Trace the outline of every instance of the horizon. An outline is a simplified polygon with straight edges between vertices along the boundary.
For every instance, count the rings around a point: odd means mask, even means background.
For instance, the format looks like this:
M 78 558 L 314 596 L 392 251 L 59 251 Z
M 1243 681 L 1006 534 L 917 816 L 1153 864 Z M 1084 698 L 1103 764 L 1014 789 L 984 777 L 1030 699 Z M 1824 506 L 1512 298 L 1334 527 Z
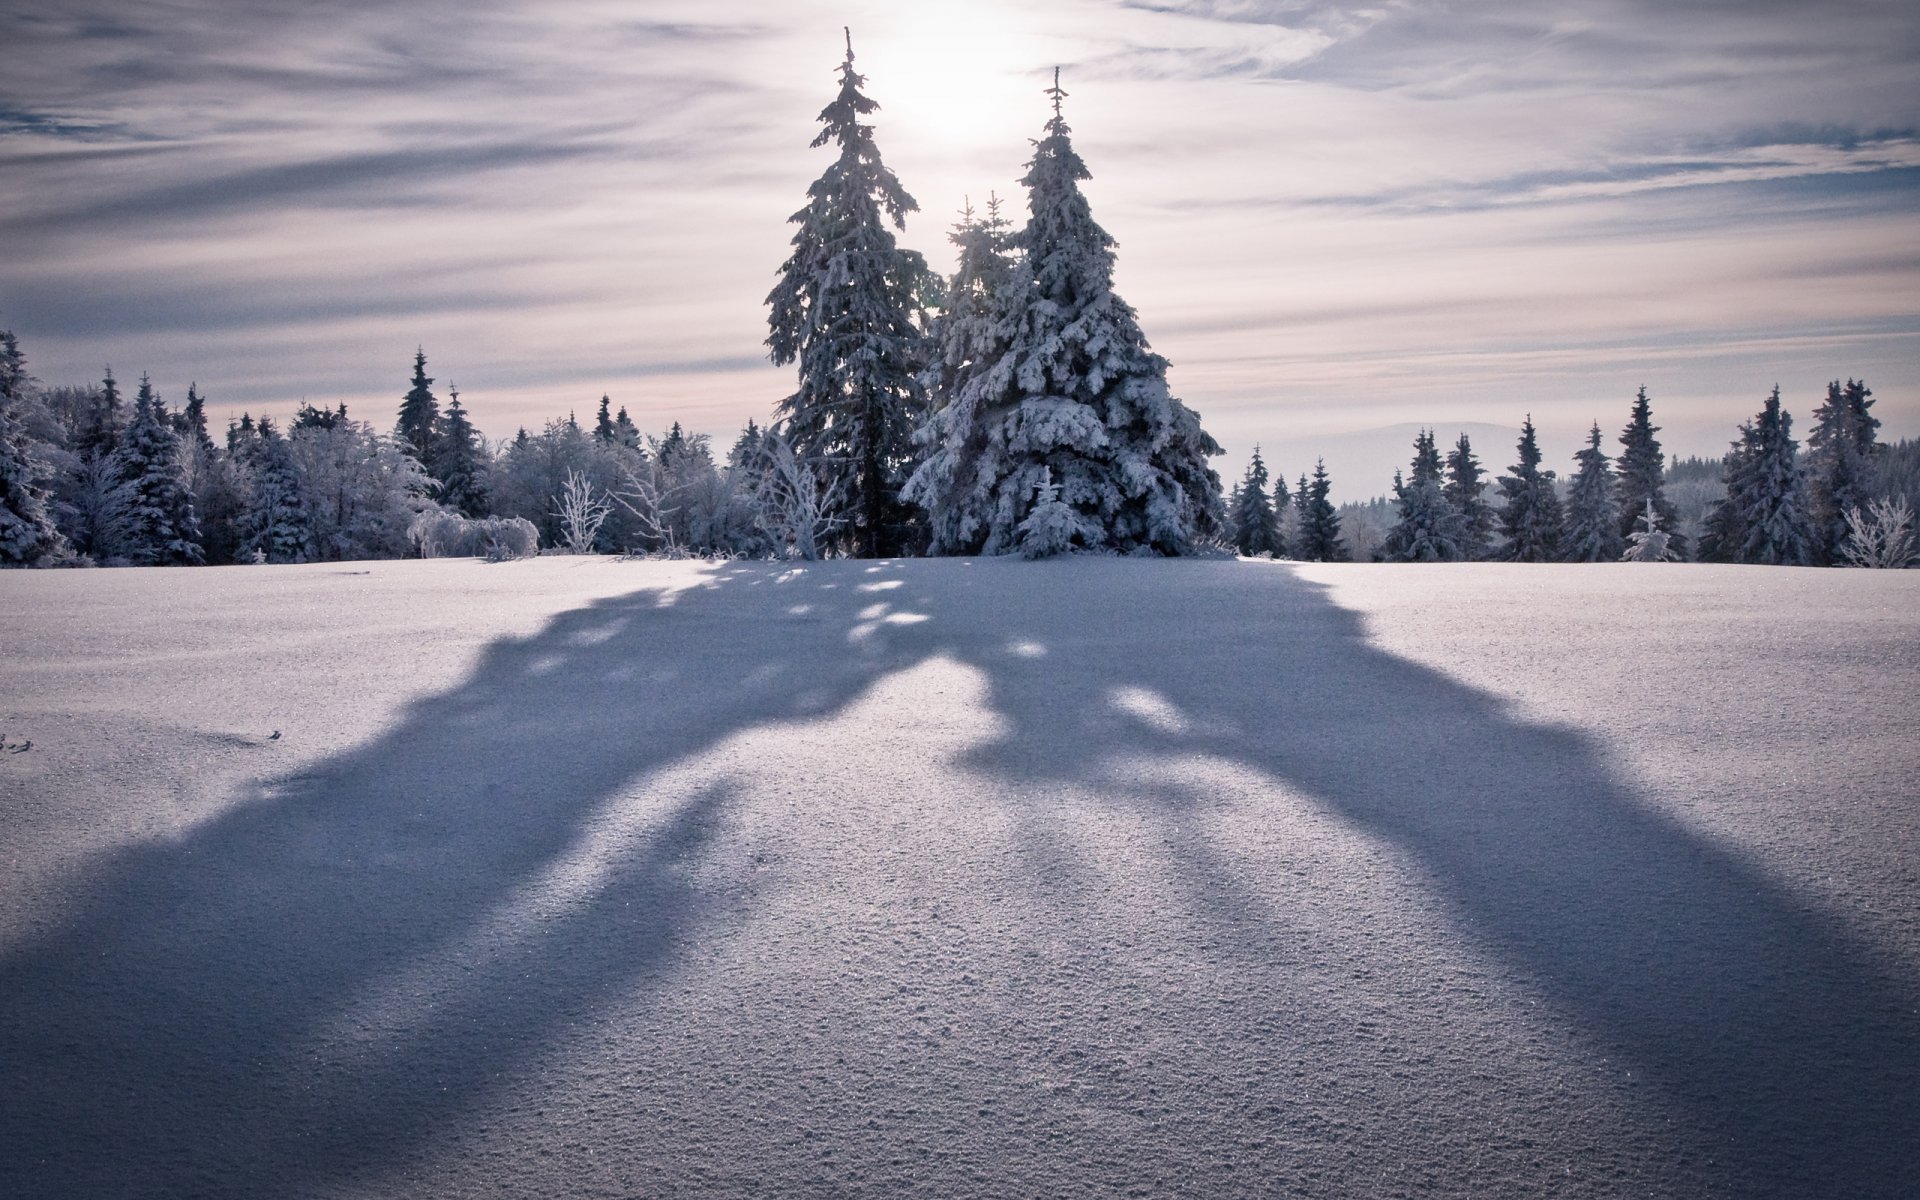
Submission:
M 24 52 L 0 89 L 0 232 L 16 250 L 0 278 L 0 325 L 19 334 L 33 373 L 51 386 L 149 374 L 173 404 L 197 381 L 216 429 L 242 410 L 283 416 L 305 401 L 388 426 L 418 344 L 441 395 L 456 384 L 478 428 L 495 440 L 611 398 L 648 432 L 679 422 L 722 442 L 792 389 L 792 373 L 766 361 L 764 297 L 786 252 L 790 215 L 829 158 L 808 148 L 850 25 L 882 155 L 920 204 L 900 239 L 947 273 L 946 233 L 963 201 L 997 191 L 1022 221 L 1021 175 L 1058 64 L 1096 218 L 1119 241 L 1117 286 L 1172 369 L 1169 381 L 1230 452 L 1214 462 L 1230 485 L 1254 444 L 1289 448 L 1402 425 L 1537 424 L 1553 462 L 1597 419 L 1612 445 L 1636 387 L 1648 386 L 1669 455 L 1717 457 L 1777 383 L 1802 432 L 1831 379 L 1862 378 L 1874 389 L 1887 440 L 1920 434 L 1920 231 L 1910 218 L 1920 159 L 1920 88 L 1910 74 L 1920 23 L 1891 3 L 1716 18 L 1632 3 L 1515 17 L 1492 5 L 1358 10 L 1261 2 L 1074 3 L 1047 8 L 741 4 L 719 25 L 689 3 L 649 3 L 637 20 L 589 7 L 484 6 L 184 8 L 161 20 L 123 3 L 15 16 Z M 1510 449 L 1475 441 L 1495 470 Z

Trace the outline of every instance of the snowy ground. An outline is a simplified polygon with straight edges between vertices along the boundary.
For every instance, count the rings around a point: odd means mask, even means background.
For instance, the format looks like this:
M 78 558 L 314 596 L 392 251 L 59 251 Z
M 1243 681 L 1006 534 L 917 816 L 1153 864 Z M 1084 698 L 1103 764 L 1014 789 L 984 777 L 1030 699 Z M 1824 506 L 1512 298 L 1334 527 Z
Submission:
M 1696 567 L 1353 567 L 1117 560 L 728 566 L 553 560 L 0 574 L 0 734 L 32 749 L 0 757 L 0 1192 L 10 1196 L 1883 1196 L 1911 1195 L 1920 1171 L 1920 573 Z

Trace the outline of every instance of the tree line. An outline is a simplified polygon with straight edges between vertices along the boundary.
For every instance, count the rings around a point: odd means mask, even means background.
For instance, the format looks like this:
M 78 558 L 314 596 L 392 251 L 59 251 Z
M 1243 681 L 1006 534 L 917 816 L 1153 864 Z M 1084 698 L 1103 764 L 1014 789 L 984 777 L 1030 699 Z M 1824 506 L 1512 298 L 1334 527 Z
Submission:
M 1490 482 L 1464 433 L 1443 458 L 1431 429 L 1416 435 L 1409 472 L 1395 472 L 1391 499 L 1343 506 L 1337 522 L 1329 520 L 1323 465 L 1290 494 L 1284 479 L 1272 480 L 1258 450 L 1228 499 L 1230 538 L 1240 554 L 1307 560 L 1597 562 L 1637 559 L 1792 565 L 1908 566 L 1917 558 L 1912 497 L 1920 492 L 1920 443 L 1879 443 L 1872 391 L 1862 381 L 1831 382 L 1802 455 L 1777 386 L 1719 462 L 1688 460 L 1669 469 L 1644 386 L 1632 403 L 1617 458 L 1608 454 L 1596 421 L 1569 477 L 1561 480 L 1543 461 L 1530 415 L 1521 426 L 1514 465 Z M 1687 493 L 1685 509 L 1669 493 L 1676 484 Z

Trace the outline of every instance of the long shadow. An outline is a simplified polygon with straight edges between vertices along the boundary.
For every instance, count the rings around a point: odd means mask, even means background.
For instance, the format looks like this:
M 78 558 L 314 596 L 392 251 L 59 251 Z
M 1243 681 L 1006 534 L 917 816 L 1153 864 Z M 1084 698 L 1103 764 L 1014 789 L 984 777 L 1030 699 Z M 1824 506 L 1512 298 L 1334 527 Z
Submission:
M 1263 772 L 1412 858 L 1468 938 L 1653 1081 L 1684 1125 L 1674 1138 L 1717 1164 L 1705 1176 L 1734 1195 L 1905 1195 L 1920 1142 L 1920 1031 L 1914 1000 L 1854 937 L 1742 860 L 1639 799 L 1589 738 L 1515 719 L 1495 698 L 1369 646 L 1357 619 L 1285 569 L 1226 563 L 955 563 L 718 569 L 706 587 L 670 596 L 643 590 L 561 615 L 534 637 L 495 644 L 465 683 L 417 705 L 384 736 L 302 776 L 279 781 L 181 839 L 113 854 L 88 879 L 70 918 L 0 957 L 0 1178 L 15 1195 L 250 1194 L 318 1189 L 390 1170 L 553 1049 L 573 1023 L 672 979 L 683 947 L 753 913 L 711 866 L 741 852 L 727 828 L 738 788 L 724 777 L 646 811 L 610 867 L 559 910 L 526 918 L 523 906 L 639 783 L 757 725 L 838 712 L 886 675 L 945 654 L 981 672 L 1005 732 L 960 764 L 1018 799 L 1034 781 L 1060 780 L 1179 828 L 1212 797 L 1165 775 L 1128 779 L 1127 761 L 1201 754 Z M 1257 942 L 1276 915 L 1222 881 L 1232 864 L 1191 837 L 1166 865 L 1187 875 L 1200 918 L 1221 937 Z M 1021 826 L 1045 862 L 1072 859 L 1046 822 Z M 1130 719 L 1127 696 L 1165 706 L 1167 720 Z

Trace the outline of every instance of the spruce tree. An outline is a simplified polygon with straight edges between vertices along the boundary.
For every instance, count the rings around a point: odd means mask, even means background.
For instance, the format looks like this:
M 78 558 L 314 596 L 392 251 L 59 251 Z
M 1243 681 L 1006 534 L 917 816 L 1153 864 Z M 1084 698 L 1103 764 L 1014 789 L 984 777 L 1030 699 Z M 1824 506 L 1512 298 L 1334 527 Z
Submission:
M 13 331 L 0 331 L 0 566 L 34 565 L 65 556 L 66 546 L 49 513 L 49 492 L 42 482 L 47 469 L 30 454 L 22 412 L 31 380 L 26 371 L 26 362 Z
M 439 413 L 438 402 L 431 389 L 433 379 L 425 375 L 426 358 L 423 349 L 417 348 L 411 385 L 399 410 L 395 433 L 417 462 L 424 464 L 431 460 L 435 426 Z
M 1350 556 L 1342 536 L 1337 512 L 1330 500 L 1330 480 L 1322 460 L 1318 460 L 1310 483 L 1303 475 L 1296 497 L 1300 520 L 1294 548 L 1296 558 L 1302 561 L 1346 562 Z
M 1842 563 L 1850 535 L 1846 517 L 1849 509 L 1865 509 L 1870 501 L 1874 463 L 1882 448 L 1875 440 L 1880 421 L 1869 413 L 1874 401 L 1864 382 L 1849 379 L 1844 386 L 1837 380 L 1830 384 L 1825 402 L 1815 411 L 1813 427 L 1808 438 L 1807 489 L 1814 534 L 1814 562 L 1823 565 Z
M 215 448 L 207 427 L 204 398 L 197 391 L 197 383 L 190 383 L 186 402 L 181 412 L 174 416 L 174 427 L 188 449 L 204 454 L 210 454 Z
M 1277 558 L 1283 556 L 1286 548 L 1281 537 L 1276 512 L 1267 492 L 1269 473 L 1256 444 L 1246 473 L 1236 488 L 1235 496 L 1229 507 L 1232 536 L 1238 553 L 1248 556 L 1270 555 Z
M 247 530 L 246 550 L 269 563 L 303 563 L 311 560 L 315 554 L 311 522 L 300 488 L 290 442 L 277 431 L 268 419 L 262 418 L 257 435 L 253 491 L 245 522 Z
M 1525 562 L 1552 562 L 1558 558 L 1562 519 L 1559 503 L 1553 487 L 1555 472 L 1538 470 L 1542 458 L 1529 414 L 1525 420 L 1517 449 L 1519 462 L 1498 481 L 1507 502 L 1501 516 L 1502 529 L 1507 541 L 1499 555 L 1504 561 Z
M 432 460 L 428 463 L 429 473 L 438 483 L 438 499 L 441 504 L 471 519 L 487 515 L 488 505 L 484 479 L 484 458 L 478 436 L 461 404 L 457 390 L 450 386 L 448 407 L 439 417 L 434 438 Z
M 198 525 L 181 458 L 181 445 L 164 406 L 144 374 L 136 397 L 133 418 L 124 433 L 116 455 L 120 476 L 132 489 L 128 528 L 129 560 L 138 565 L 196 565 L 204 561 Z
M 1791 416 L 1783 411 L 1777 385 L 1759 415 L 1741 425 L 1740 436 L 1725 458 L 1726 495 L 1709 516 L 1700 556 L 1720 561 L 1782 565 L 1806 565 L 1814 559 L 1814 540 L 1801 473 L 1797 461 L 1797 444 L 1791 436 Z
M 1094 220 L 1078 182 L 1091 177 L 1072 145 L 1057 77 L 1048 93 L 1055 108 L 1022 181 L 1029 191 L 1029 221 L 1012 243 L 1021 256 L 1001 307 L 1006 349 L 974 379 L 979 391 L 970 413 L 982 449 L 964 468 L 973 472 L 972 493 L 987 515 L 982 553 L 1010 551 L 1026 513 L 1046 495 L 1078 514 L 1078 547 L 1176 555 L 1197 548 L 1224 525 L 1220 481 L 1206 460 L 1221 448 L 1201 427 L 1197 415 L 1169 392 L 1166 360 L 1151 351 L 1132 309 L 1112 291 L 1113 240 Z
M 118 447 L 124 420 L 121 395 L 112 368 L 105 369 L 100 392 L 95 397 L 87 424 L 80 430 L 74 448 L 83 459 L 102 459 L 114 452 Z
M 611 445 L 618 441 L 618 431 L 611 414 L 610 395 L 603 393 L 597 412 L 593 435 L 596 442 L 602 445 Z
M 1478 561 L 1490 556 L 1496 520 L 1493 510 L 1485 498 L 1485 473 L 1472 449 L 1469 437 L 1463 431 L 1447 458 L 1446 499 L 1460 516 L 1462 531 L 1461 539 L 1465 560 Z
M 1561 540 L 1561 558 L 1568 562 L 1613 562 L 1619 560 L 1625 548 L 1625 540 L 1621 533 L 1614 478 L 1609 457 L 1602 448 L 1603 435 L 1596 421 L 1591 427 L 1588 446 L 1574 455 L 1578 468 L 1572 481 L 1565 509 L 1565 520 Z
M 1000 214 L 998 197 L 992 196 L 985 216 L 977 216 L 969 203 L 948 238 L 959 250 L 956 270 L 948 283 L 944 308 L 930 324 L 930 361 L 923 374 L 931 412 L 915 438 L 923 456 L 901 495 L 927 512 L 931 552 L 938 554 L 978 553 L 993 527 L 995 463 L 985 457 L 989 440 L 982 405 L 1007 385 L 993 374 L 1006 360 L 1014 315 L 1025 303 L 1014 289 L 1016 272 L 1009 223 Z
M 849 33 L 839 93 L 818 117 L 824 127 L 811 146 L 837 145 L 838 158 L 809 189 L 809 203 L 789 219 L 799 227 L 777 284 L 768 297 L 771 359 L 778 365 L 798 363 L 798 388 L 778 405 L 783 434 L 801 458 L 820 465 L 853 501 L 850 543 L 861 556 L 896 554 L 912 540 L 911 513 L 900 504 L 898 490 L 913 456 L 912 437 L 925 403 L 918 375 L 925 357 L 922 294 L 928 272 L 919 254 L 899 248 L 887 222 L 899 229 L 917 205 L 880 158 L 871 127 L 860 120 L 879 107 L 859 90 L 866 79 L 856 71 Z
M 1659 528 L 1669 534 L 1667 549 L 1676 556 L 1684 556 L 1685 540 L 1675 532 L 1678 518 L 1677 509 L 1664 493 L 1665 459 L 1660 443 L 1654 436 L 1661 428 L 1652 424 L 1650 400 L 1644 386 L 1639 389 L 1630 413 L 1629 423 L 1618 439 L 1624 448 L 1617 460 L 1616 496 L 1619 510 L 1620 532 L 1623 538 L 1631 534 L 1642 519 L 1648 502 L 1652 503 Z
M 1416 437 L 1410 477 L 1403 481 L 1396 471 L 1394 488 L 1399 514 L 1382 547 L 1383 562 L 1423 562 L 1458 561 L 1467 557 L 1465 521 L 1447 498 L 1442 481 L 1442 462 L 1431 430 L 1422 429 Z
M 615 421 L 615 439 L 618 444 L 628 449 L 637 451 L 642 449 L 642 437 L 637 427 L 630 417 L 626 409 L 623 405 L 618 411 Z

